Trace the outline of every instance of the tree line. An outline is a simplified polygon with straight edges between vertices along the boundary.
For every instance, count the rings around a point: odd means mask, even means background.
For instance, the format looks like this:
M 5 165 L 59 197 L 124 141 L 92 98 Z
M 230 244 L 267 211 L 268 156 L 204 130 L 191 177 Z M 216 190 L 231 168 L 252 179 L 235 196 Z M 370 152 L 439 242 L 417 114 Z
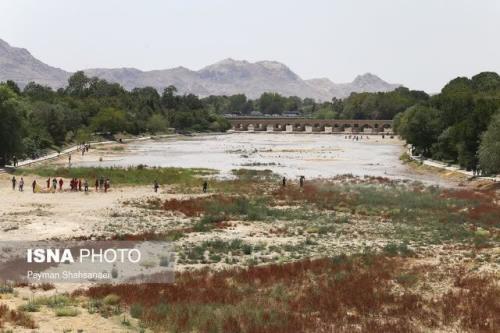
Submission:
M 9 162 L 14 157 L 36 157 L 48 149 L 58 149 L 67 143 L 88 141 L 92 135 L 111 135 L 121 132 L 133 134 L 165 132 L 170 126 L 178 130 L 195 131 L 226 131 L 230 126 L 223 114 L 249 115 L 256 111 L 266 115 L 279 115 L 292 110 L 302 116 L 323 119 L 394 119 L 395 130 L 414 147 L 415 153 L 441 160 L 458 163 L 463 167 L 470 170 L 481 169 L 489 173 L 500 173 L 500 153 L 499 149 L 500 127 L 500 79 L 498 74 L 490 72 L 481 73 L 471 78 L 459 77 L 449 82 L 438 95 L 430 96 L 424 92 L 401 87 L 389 92 L 365 93 L 353 93 L 345 99 L 334 98 L 330 101 L 318 102 L 310 98 L 289 97 L 274 93 L 268 92 L 255 99 L 249 99 L 243 94 L 228 96 L 210 96 L 203 98 L 190 94 L 179 95 L 174 85 L 165 88 L 161 94 L 153 87 L 136 88 L 128 91 L 118 84 L 94 77 L 90 78 L 80 71 L 70 76 L 67 87 L 56 90 L 32 82 L 21 90 L 12 80 L 0 84 L 0 164 Z
M 462 167 L 468 170 L 482 171 L 488 174 L 500 174 L 500 76 L 493 72 L 484 72 L 470 78 L 460 77 L 449 82 L 440 93 L 431 97 L 426 101 L 421 101 L 394 117 L 394 128 L 413 148 L 417 154 L 452 163 L 456 162 Z
M 94 77 L 89 79 L 81 70 L 71 76 L 66 87 L 57 90 L 32 82 L 25 86 L 22 90 L 12 80 L 0 84 L 0 165 L 11 162 L 13 158 L 37 157 L 48 149 L 59 150 L 64 144 L 87 142 L 94 135 L 110 136 L 123 131 L 135 135 L 143 133 L 157 133 L 167 131 L 171 126 L 179 130 L 196 131 L 225 131 L 230 128 L 228 121 L 193 94 L 177 95 L 175 87 L 169 86 L 160 94 L 152 87 L 137 88 L 128 91 L 118 84 Z
M 392 119 L 396 114 L 404 111 L 409 107 L 417 103 L 426 101 L 430 98 L 425 92 L 412 90 L 404 87 L 400 87 L 391 92 L 363 93 L 353 93 L 345 99 L 334 98 L 330 101 L 318 102 L 311 98 L 300 98 L 296 96 L 283 96 L 277 93 L 265 92 L 258 99 L 252 100 L 241 94 L 230 96 L 211 96 L 204 99 L 205 103 L 219 113 L 228 113 L 242 115 L 250 115 L 254 110 L 266 115 L 280 115 L 289 111 L 295 111 L 302 116 L 323 119 L 366 119 L 383 120 Z

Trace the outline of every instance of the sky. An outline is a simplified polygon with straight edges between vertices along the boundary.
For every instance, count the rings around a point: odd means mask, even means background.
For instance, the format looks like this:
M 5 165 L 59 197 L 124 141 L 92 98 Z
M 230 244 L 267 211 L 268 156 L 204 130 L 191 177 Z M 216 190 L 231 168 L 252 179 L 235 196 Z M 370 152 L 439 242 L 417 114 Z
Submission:
M 183 66 L 195 70 L 226 58 L 254 61 L 271 60 L 282 62 L 304 79 L 326 77 L 335 82 L 350 82 L 358 75 L 368 72 L 376 74 L 386 81 L 429 92 L 439 92 L 443 85 L 457 76 L 471 76 L 483 71 L 500 71 L 500 0 L 209 0 L 0 0 L 0 38 L 14 46 L 26 48 L 36 57 L 47 64 L 70 71 L 99 67 L 134 67 L 142 70 L 161 69 Z

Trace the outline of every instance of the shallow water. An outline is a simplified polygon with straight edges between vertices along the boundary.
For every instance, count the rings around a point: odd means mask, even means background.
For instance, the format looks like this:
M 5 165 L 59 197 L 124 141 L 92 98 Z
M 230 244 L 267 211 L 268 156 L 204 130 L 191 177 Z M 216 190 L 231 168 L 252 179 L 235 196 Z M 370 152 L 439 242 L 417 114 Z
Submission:
M 229 176 L 231 170 L 236 168 L 269 169 L 290 179 L 303 175 L 307 178 L 326 178 L 343 174 L 379 176 L 393 178 L 417 180 L 430 184 L 449 185 L 449 182 L 437 176 L 418 174 L 402 164 L 399 158 L 404 148 L 398 140 L 383 139 L 379 136 L 371 136 L 368 140 L 365 135 L 363 140 L 355 141 L 347 139 L 342 135 L 263 133 L 235 133 L 233 134 L 210 135 L 130 143 L 121 155 L 109 157 L 105 156 L 102 162 L 76 162 L 75 166 L 132 166 L 143 164 L 150 166 L 173 167 L 200 167 L 220 170 L 222 176 Z

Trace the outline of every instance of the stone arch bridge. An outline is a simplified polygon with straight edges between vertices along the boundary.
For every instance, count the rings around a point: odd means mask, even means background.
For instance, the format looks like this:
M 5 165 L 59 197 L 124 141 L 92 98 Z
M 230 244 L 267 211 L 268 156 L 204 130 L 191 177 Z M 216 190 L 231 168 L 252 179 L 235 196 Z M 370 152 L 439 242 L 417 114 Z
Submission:
M 268 117 L 232 117 L 226 119 L 231 123 L 232 130 L 236 131 L 265 132 L 298 132 L 321 133 L 362 133 L 371 134 L 379 133 L 392 134 L 392 120 L 343 120 L 302 118 Z

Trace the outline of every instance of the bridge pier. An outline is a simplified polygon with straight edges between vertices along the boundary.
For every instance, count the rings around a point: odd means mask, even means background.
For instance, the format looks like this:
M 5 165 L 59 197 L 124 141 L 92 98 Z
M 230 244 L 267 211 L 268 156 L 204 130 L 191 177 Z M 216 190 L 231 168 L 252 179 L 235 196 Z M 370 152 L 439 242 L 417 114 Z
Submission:
M 342 133 L 351 134 L 356 133 L 379 134 L 392 134 L 392 120 L 363 120 L 327 119 L 297 118 L 284 117 L 282 118 L 272 117 L 227 117 L 234 131 L 265 132 L 282 132 L 291 133 L 295 132 L 316 133 Z

